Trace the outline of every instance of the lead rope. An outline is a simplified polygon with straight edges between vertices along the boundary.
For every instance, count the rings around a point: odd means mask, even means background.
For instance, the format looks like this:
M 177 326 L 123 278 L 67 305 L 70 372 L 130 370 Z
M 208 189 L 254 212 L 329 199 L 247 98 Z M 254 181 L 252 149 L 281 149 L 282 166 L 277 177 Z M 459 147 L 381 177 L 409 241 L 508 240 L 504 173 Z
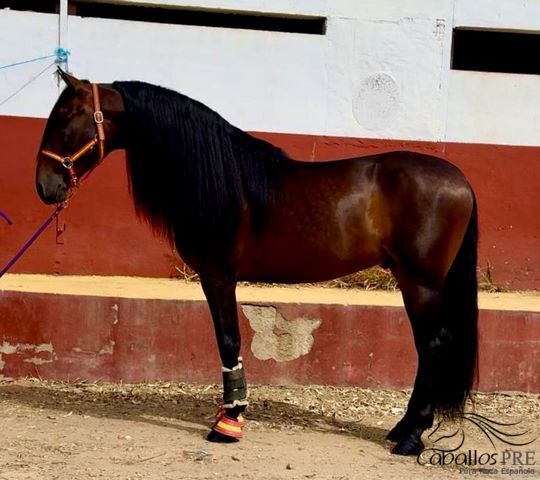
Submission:
M 12 225 L 13 223 L 13 222 L 8 215 L 1 210 L 0 211 L 0 217 L 1 217 L 5 220 L 8 225 Z
M 58 218 L 59 214 L 69 205 L 67 200 L 58 204 L 53 212 L 41 225 L 13 257 L 0 271 L 0 278 L 2 278 L 24 254 L 37 239 L 54 220 Z M 97 165 L 97 163 L 92 169 L 85 174 L 81 178 L 77 183 L 77 188 L 83 183 L 93 171 Z M 0 216 L 5 219 L 8 224 L 12 226 L 13 222 L 5 213 L 0 210 Z
M 18 89 L 0 102 L 0 106 L 7 102 L 44 73 L 51 67 L 55 65 L 67 64 L 68 57 L 70 53 L 68 50 L 61 47 L 57 47 L 52 55 L 44 56 L 0 66 L 0 69 L 6 69 L 50 58 L 55 57 L 55 60 Z M 53 212 L 42 224 L 0 271 L 0 278 L 2 278 L 24 254 L 37 239 L 43 233 L 50 223 L 56 219 L 62 210 L 68 206 L 68 202 L 66 201 L 57 205 Z M 10 225 L 14 224 L 9 216 L 0 210 L 0 216 Z
M 96 166 L 104 160 L 105 134 L 103 124 L 104 118 L 101 109 L 101 105 L 98 88 L 97 84 L 92 84 L 92 89 L 94 109 L 93 118 L 96 125 L 97 134 L 95 142 L 93 140 L 83 147 L 71 157 L 62 157 L 51 152 L 41 151 L 50 157 L 63 163 L 65 159 L 71 162 L 70 168 L 64 164 L 64 166 L 69 169 L 70 179 L 71 192 L 79 187 L 81 182 L 86 179 Z M 4 267 L 0 272 L 0 279 L 4 276 L 45 230 L 52 221 L 56 219 L 61 212 L 68 206 L 68 200 L 58 204 L 54 211 L 43 223 L 30 238 Z M 92 148 L 97 143 L 100 150 L 100 157 L 98 162 L 87 173 L 82 176 L 80 180 L 76 177 L 73 168 L 73 162 Z M 10 223 L 10 219 L 5 215 L 1 215 Z
M 3 268 L 0 272 L 0 278 L 2 278 L 13 266 L 20 258 L 45 230 L 51 222 L 57 218 L 61 211 L 65 209 L 68 205 L 68 201 L 58 204 L 53 213 L 48 217 L 27 241 L 13 257 Z

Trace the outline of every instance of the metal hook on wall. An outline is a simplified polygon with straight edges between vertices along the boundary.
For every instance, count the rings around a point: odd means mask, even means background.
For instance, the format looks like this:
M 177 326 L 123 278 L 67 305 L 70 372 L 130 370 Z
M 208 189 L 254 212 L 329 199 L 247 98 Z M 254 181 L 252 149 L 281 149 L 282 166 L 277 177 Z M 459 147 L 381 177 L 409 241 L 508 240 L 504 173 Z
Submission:
M 56 226 L 55 224 L 56 230 L 56 239 L 55 241 L 57 245 L 63 245 L 64 243 L 63 239 L 61 238 L 62 236 L 65 232 L 67 227 L 66 223 L 63 223 L 61 226 L 59 222 L 59 217 L 56 217 Z

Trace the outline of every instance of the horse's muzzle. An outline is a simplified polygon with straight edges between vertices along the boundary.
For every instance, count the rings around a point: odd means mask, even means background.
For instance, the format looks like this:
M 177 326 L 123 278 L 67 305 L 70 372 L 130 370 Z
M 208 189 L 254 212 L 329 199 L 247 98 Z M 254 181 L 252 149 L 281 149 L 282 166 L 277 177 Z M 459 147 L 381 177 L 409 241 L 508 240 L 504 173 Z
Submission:
M 63 175 L 49 172 L 50 173 L 42 175 L 38 174 L 36 181 L 36 190 L 41 200 L 46 204 L 54 204 L 62 202 L 68 199 L 70 190 Z

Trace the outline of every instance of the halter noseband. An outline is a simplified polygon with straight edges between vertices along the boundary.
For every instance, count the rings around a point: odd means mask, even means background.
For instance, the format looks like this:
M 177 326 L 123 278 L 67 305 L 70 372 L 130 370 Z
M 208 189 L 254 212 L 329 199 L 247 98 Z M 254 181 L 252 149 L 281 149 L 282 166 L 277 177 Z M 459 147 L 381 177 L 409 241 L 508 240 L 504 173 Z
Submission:
M 66 156 L 62 156 L 45 149 L 41 150 L 41 153 L 54 160 L 59 162 L 68 170 L 70 177 L 70 188 L 77 188 L 79 184 L 79 180 L 74 170 L 74 165 L 77 160 L 98 145 L 100 154 L 99 159 L 94 168 L 103 160 L 105 149 L 105 133 L 103 125 L 104 117 L 101 108 L 98 88 L 97 84 L 91 84 L 94 108 L 93 119 L 96 126 L 96 134 L 93 139 L 87 143 L 77 151 L 71 155 Z

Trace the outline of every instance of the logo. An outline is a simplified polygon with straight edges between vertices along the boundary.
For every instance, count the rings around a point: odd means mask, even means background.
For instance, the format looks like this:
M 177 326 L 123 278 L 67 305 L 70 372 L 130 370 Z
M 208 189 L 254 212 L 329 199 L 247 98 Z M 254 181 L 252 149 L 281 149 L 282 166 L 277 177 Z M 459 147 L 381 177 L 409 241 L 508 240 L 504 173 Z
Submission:
M 531 431 L 522 425 L 522 421 L 510 423 L 499 422 L 479 414 L 468 412 L 460 416 L 461 422 L 457 428 L 448 430 L 446 422 L 440 422 L 428 437 L 433 442 L 434 446 L 426 449 L 418 455 L 417 462 L 422 465 L 456 466 L 460 468 L 460 473 L 469 474 L 487 473 L 492 474 L 515 475 L 533 475 L 535 471 L 536 460 L 535 451 L 527 447 L 536 441 Z M 487 437 L 494 451 L 485 451 L 474 448 L 465 448 L 466 436 L 463 424 L 472 425 L 477 433 Z

